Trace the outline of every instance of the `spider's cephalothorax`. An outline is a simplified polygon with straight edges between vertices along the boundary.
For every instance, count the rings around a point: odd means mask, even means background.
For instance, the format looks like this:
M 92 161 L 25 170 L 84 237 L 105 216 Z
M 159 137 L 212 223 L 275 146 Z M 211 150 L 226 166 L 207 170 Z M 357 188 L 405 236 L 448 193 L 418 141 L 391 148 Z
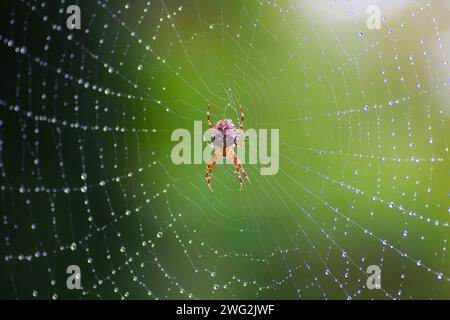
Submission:
M 205 174 L 205 178 L 210 189 L 212 192 L 211 181 L 211 173 L 219 157 L 232 157 L 240 182 L 240 190 L 242 190 L 243 181 L 242 180 L 241 173 L 250 181 L 241 163 L 235 153 L 233 149 L 237 148 L 240 135 L 244 132 L 244 115 L 242 107 L 240 105 L 241 117 L 241 122 L 239 130 L 236 128 L 233 122 L 229 119 L 219 120 L 213 128 L 211 123 L 210 116 L 211 104 L 208 104 L 208 109 L 207 116 L 209 129 L 211 130 L 211 142 L 210 146 L 216 149 L 210 160 Z

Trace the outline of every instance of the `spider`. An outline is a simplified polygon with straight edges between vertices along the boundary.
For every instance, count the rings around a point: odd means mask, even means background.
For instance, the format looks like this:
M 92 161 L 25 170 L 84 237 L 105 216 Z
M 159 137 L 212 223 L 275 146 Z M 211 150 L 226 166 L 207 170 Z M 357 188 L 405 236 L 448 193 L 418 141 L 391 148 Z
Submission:
M 211 144 L 208 145 L 215 150 L 208 163 L 205 175 L 206 181 L 211 192 L 213 192 L 211 185 L 211 173 L 219 157 L 226 158 L 231 157 L 237 172 L 240 183 L 240 191 L 242 191 L 243 183 L 241 173 L 245 176 L 250 184 L 250 180 L 241 163 L 233 149 L 238 147 L 238 143 L 240 136 L 244 131 L 244 114 L 242 106 L 240 104 L 241 118 L 241 122 L 238 130 L 231 119 L 224 119 L 217 122 L 213 128 L 210 117 L 211 105 L 209 102 L 208 106 L 207 117 L 209 130 L 211 130 Z M 209 143 L 205 141 L 205 143 Z

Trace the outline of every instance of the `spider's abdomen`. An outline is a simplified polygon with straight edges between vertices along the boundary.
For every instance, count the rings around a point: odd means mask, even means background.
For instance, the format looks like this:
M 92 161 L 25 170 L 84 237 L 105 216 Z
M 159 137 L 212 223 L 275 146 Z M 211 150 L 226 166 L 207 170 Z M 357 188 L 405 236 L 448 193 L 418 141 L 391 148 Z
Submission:
M 218 121 L 212 130 L 212 136 L 213 142 L 215 147 L 223 148 L 232 147 L 236 143 L 239 136 L 239 132 L 233 123 L 231 119 L 227 119 Z

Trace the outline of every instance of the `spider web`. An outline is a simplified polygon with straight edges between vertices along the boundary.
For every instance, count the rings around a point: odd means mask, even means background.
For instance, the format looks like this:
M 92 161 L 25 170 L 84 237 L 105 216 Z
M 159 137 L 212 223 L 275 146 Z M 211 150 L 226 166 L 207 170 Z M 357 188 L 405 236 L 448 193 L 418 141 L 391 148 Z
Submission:
M 307 1 L 74 1 L 82 11 L 82 30 L 69 31 L 66 27 L 68 1 L 5 1 L 1 2 L 0 45 L 3 84 L 0 91 L 1 236 L 1 297 L 24 299 L 92 298 L 215 299 L 223 298 L 352 299 L 450 298 L 450 267 L 446 252 L 450 233 L 449 141 L 448 52 L 450 29 L 448 5 L 437 1 L 378 2 L 383 16 L 381 31 L 366 28 L 366 7 L 377 2 Z M 217 165 L 211 179 L 216 192 L 210 193 L 204 180 L 205 165 L 174 165 L 171 160 L 171 132 L 178 128 L 193 129 L 193 121 L 202 120 L 206 129 L 206 108 L 209 101 L 213 104 L 212 119 L 239 118 L 239 103 L 245 107 L 247 128 L 280 130 L 280 169 L 275 176 L 261 176 L 260 165 L 244 165 L 252 181 L 240 192 L 237 178 L 231 166 Z M 82 290 L 69 290 L 66 286 L 68 265 L 80 266 Z M 381 290 L 369 290 L 366 286 L 369 265 L 378 265 L 382 271 Z

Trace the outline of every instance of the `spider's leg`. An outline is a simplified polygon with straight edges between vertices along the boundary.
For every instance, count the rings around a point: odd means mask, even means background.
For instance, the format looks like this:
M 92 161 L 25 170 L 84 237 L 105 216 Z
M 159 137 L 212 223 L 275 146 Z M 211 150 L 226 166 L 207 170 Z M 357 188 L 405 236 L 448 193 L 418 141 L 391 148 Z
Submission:
M 244 131 L 244 113 L 242 105 L 240 105 L 241 118 L 240 129 L 242 131 Z
M 243 187 L 243 182 L 242 178 L 241 173 L 235 163 L 235 167 L 237 171 L 238 176 L 240 183 L 240 191 L 242 191 Z
M 207 119 L 208 123 L 209 130 L 213 129 L 212 128 L 212 125 L 210 116 L 211 108 L 211 103 L 208 103 Z M 209 143 L 212 143 L 213 142 L 213 138 L 211 142 L 209 142 L 205 140 L 203 140 L 205 144 L 206 144 L 212 147 L 213 149 L 213 145 Z
M 240 105 L 241 118 L 240 129 L 239 127 L 240 134 L 243 134 L 244 132 L 244 113 L 242 105 Z M 244 140 L 244 143 L 248 142 L 248 136 L 246 136 Z M 237 145 L 236 146 L 237 148 Z
M 208 125 L 209 129 L 212 129 L 211 118 L 210 120 L 211 107 L 211 103 L 208 103 L 208 108 L 207 115 Z
M 231 148 L 229 151 L 229 155 L 232 157 L 234 165 L 239 174 L 240 181 L 242 182 L 241 176 L 240 173 L 241 173 L 245 176 L 249 183 L 250 183 L 250 180 L 242 165 L 240 161 L 233 150 Z
M 213 191 L 213 190 L 211 186 L 211 173 L 217 161 L 216 154 L 213 154 L 210 159 L 208 163 L 207 168 L 205 175 L 205 178 L 209 188 L 212 193 Z
M 234 152 L 230 149 L 229 151 L 229 155 L 232 157 L 234 165 L 236 169 L 240 183 L 240 191 L 242 191 L 243 187 L 243 182 L 241 174 L 240 165 L 239 161 L 237 157 Z
M 250 180 L 248 176 L 241 163 L 239 161 L 240 168 L 242 173 L 246 178 L 249 183 L 250 183 Z

